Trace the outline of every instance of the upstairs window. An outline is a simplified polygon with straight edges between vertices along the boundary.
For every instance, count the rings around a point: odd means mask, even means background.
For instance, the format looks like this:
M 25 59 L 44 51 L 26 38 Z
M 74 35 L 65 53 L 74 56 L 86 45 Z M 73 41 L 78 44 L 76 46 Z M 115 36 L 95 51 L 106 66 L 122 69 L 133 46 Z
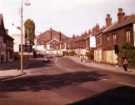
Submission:
M 113 34 L 113 43 L 116 44 L 117 42 L 117 34 Z
M 98 41 L 96 41 L 98 46 L 102 45 L 102 36 L 100 34 L 99 36 L 97 36 L 96 40 Z
M 129 42 L 127 43 L 131 42 L 131 31 L 126 31 L 126 42 Z
M 110 41 L 110 36 L 107 36 L 107 41 Z

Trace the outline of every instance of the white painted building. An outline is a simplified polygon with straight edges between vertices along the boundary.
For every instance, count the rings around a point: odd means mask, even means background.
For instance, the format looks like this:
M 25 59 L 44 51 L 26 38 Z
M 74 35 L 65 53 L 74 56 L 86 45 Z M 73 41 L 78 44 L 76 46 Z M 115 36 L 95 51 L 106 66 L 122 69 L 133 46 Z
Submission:
M 19 52 L 19 46 L 21 41 L 19 40 L 21 40 L 20 36 L 21 38 L 20 34 L 16 33 L 17 34 L 12 34 L 12 36 L 14 39 L 14 52 Z

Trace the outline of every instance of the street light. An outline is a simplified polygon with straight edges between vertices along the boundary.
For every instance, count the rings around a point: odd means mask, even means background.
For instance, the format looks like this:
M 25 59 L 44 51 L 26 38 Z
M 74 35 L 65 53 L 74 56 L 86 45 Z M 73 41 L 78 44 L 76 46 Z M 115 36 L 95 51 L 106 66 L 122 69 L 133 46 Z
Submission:
M 23 30 L 24 32 L 23 25 L 23 10 L 24 0 L 21 0 L 21 46 L 19 47 L 21 47 L 20 60 L 20 69 L 23 74 L 23 33 L 24 35 Z M 25 2 L 26 7 L 27 6 L 30 6 L 30 2 L 27 0 L 27 2 Z

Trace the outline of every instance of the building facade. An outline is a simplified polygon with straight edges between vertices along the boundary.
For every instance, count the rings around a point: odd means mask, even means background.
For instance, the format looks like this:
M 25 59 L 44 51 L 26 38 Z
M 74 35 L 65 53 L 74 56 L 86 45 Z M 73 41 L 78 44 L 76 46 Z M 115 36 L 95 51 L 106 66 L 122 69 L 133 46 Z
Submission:
M 4 15 L 0 14 L 0 63 L 8 62 L 13 60 L 13 38 L 8 35 L 8 31 L 6 30 L 4 26 L 3 16 Z
M 72 35 L 74 36 L 68 40 L 67 43 L 67 47 L 69 50 L 76 51 L 74 52 L 78 55 L 83 55 L 89 50 L 90 46 L 89 43 L 90 45 L 90 34 L 85 32 L 85 33 L 79 36 Z
M 112 24 L 112 20 L 109 14 L 107 14 L 106 21 L 106 26 L 102 29 L 99 31 L 101 32 L 96 35 L 96 41 L 97 47 L 95 51 L 95 61 L 100 62 L 108 63 L 113 64 L 118 64 L 118 57 L 119 49 L 123 44 L 128 43 L 129 43 L 135 46 L 135 15 L 126 16 L 122 8 L 120 8 L 118 9 L 117 18 L 117 22 L 113 23 Z
M 60 51 L 62 51 L 66 49 L 67 45 L 66 40 L 69 38 L 67 37 L 62 33 L 57 31 L 56 31 L 51 28 L 49 28 L 51 29 L 46 31 L 46 32 L 40 34 L 36 39 L 37 40 L 36 43 L 37 41 L 37 46 L 42 46 L 42 50 L 45 50 L 42 52 L 56 53 L 60 53 Z

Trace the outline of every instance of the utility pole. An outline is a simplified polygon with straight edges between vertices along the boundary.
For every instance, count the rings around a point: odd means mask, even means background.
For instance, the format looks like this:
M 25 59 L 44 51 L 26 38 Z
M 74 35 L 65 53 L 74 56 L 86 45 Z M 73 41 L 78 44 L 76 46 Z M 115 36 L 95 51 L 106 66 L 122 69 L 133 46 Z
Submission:
M 21 2 L 21 46 L 19 47 L 21 47 L 20 60 L 20 69 L 23 74 L 23 0 Z
M 23 72 L 23 53 L 24 47 L 23 46 L 24 34 L 23 21 L 23 14 L 24 10 L 23 12 L 24 7 L 23 9 L 24 2 L 25 1 L 21 0 L 21 16 L 20 14 L 21 18 L 20 16 L 21 20 L 21 46 L 19 47 L 21 47 L 20 51 L 21 49 L 20 56 L 20 70 L 22 74 Z M 27 0 L 27 3 L 24 4 L 27 6 L 31 5 L 30 4 Z

